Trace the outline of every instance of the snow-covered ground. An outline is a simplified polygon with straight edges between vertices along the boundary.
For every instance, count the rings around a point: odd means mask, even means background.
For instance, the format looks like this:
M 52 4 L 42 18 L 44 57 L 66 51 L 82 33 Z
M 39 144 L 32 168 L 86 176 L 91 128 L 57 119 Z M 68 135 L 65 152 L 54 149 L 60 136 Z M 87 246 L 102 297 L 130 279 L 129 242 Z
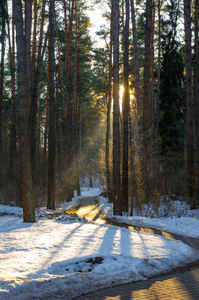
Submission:
M 54 213 L 46 209 L 40 209 L 36 211 L 38 223 L 30 224 L 22 222 L 22 208 L 0 205 L 0 299 L 53 299 L 53 294 L 57 296 L 64 290 L 66 295 L 64 299 L 71 299 L 76 296 L 102 288 L 116 285 L 135 280 L 144 280 L 152 276 L 161 274 L 185 263 L 199 259 L 199 251 L 195 250 L 179 241 L 170 240 L 164 237 L 156 236 L 113 226 L 93 224 L 76 216 L 71 216 L 64 213 L 65 208 L 78 206 L 80 197 L 76 198 L 70 203 L 64 205 Z M 167 229 L 168 224 L 174 220 L 183 222 L 183 218 L 171 217 L 167 218 L 151 219 L 147 218 L 133 217 L 133 220 L 146 226 L 155 220 L 161 228 Z M 111 214 L 111 207 L 102 197 L 98 197 L 102 210 L 107 214 Z M 192 232 L 195 227 L 199 228 L 197 216 L 189 219 L 188 226 L 190 221 Z M 83 193 L 82 197 L 99 195 L 99 190 L 88 190 Z M 184 235 L 184 223 L 180 228 Z M 125 220 L 130 220 L 126 217 L 121 217 Z
M 183 202 L 177 201 L 179 200 L 174 201 L 170 200 L 171 201 L 164 202 L 162 201 L 158 210 L 155 210 L 152 205 L 144 205 L 142 213 L 143 216 L 139 216 L 139 212 L 135 209 L 133 217 L 123 216 L 114 216 L 114 219 L 136 226 L 143 227 L 148 227 L 162 230 L 177 234 L 186 236 L 199 238 L 199 209 L 195 210 L 189 210 L 189 205 Z M 98 200 L 102 211 L 104 215 L 110 217 L 113 215 L 113 211 L 112 204 L 107 203 L 107 200 L 102 197 L 99 197 Z

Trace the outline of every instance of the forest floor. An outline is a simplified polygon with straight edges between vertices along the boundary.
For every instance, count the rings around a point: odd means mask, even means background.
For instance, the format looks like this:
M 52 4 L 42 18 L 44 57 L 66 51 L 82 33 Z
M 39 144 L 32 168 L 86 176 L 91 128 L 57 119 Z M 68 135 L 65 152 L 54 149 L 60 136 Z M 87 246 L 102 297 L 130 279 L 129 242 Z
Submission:
M 37 209 L 37 223 L 29 224 L 22 222 L 22 209 L 17 207 L 0 205 L 0 259 L 1 263 L 0 276 L 0 299 L 64 299 L 72 299 L 81 295 L 98 290 L 119 285 L 130 282 L 143 280 L 169 272 L 199 259 L 199 251 L 178 240 L 171 239 L 153 232 L 142 232 L 137 230 L 138 224 L 132 224 L 136 222 L 144 225 L 143 227 L 153 227 L 150 222 L 156 218 L 144 217 L 120 217 L 119 220 L 111 215 L 112 206 L 99 196 L 99 190 L 86 190 L 81 197 L 77 197 L 70 203 L 65 203 L 54 212 L 43 208 Z M 179 216 L 180 203 L 178 203 L 178 211 L 173 212 L 173 216 L 161 217 L 157 218 L 155 224 L 161 232 L 167 231 L 167 227 L 174 219 L 173 229 L 175 233 L 184 235 L 187 225 L 190 234 L 188 237 L 198 237 L 198 230 L 199 226 L 198 211 L 192 212 L 186 210 Z M 119 226 L 110 226 L 108 222 L 120 222 Z M 121 222 L 126 224 L 121 228 Z

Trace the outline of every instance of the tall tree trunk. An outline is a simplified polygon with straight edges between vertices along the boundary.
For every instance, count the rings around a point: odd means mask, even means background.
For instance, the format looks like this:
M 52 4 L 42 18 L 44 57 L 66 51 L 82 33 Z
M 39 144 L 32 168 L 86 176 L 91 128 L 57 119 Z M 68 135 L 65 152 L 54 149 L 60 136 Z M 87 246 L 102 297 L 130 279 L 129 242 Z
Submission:
M 190 204 L 190 209 L 195 209 L 196 207 L 195 199 L 194 180 L 194 155 L 193 132 L 193 112 L 192 89 L 192 69 L 191 62 L 192 58 L 191 49 L 191 0 L 184 0 L 184 13 L 185 35 L 185 49 L 186 71 L 186 115 L 187 137 L 187 157 L 188 179 L 189 196 Z
M 5 4 L 6 3 L 2 3 L 1 6 L 2 13 L 1 20 L 1 30 L 2 28 L 1 37 L 1 63 L 0 80 L 0 151 L 1 153 L 2 143 L 2 135 L 3 129 L 2 131 L 3 126 L 2 117 L 3 101 L 3 97 L 4 79 L 4 69 L 5 51 L 5 38 L 6 34 L 5 29 L 5 14 L 6 10 L 4 6 Z
M 143 180 L 143 189 L 145 192 L 145 202 L 149 201 L 149 169 L 148 171 L 149 165 L 149 140 L 150 118 L 150 92 L 151 76 L 152 54 L 152 0 L 146 0 L 146 15 L 145 38 L 145 54 L 144 71 L 143 94 L 143 151 L 144 155 L 143 160 L 141 163 Z
M 198 23 L 199 17 L 199 0 L 195 0 L 195 39 L 194 68 L 194 81 L 193 92 L 194 100 L 195 108 L 194 106 L 195 116 L 195 164 L 196 192 L 196 207 L 198 207 L 199 205 L 199 84 L 198 86 L 199 78 L 199 67 L 198 69 L 199 63 L 199 36 L 198 38 L 199 32 L 199 21 Z
M 75 55 L 74 76 L 74 82 L 73 103 L 73 134 L 75 145 L 74 153 L 75 169 L 75 189 L 77 190 L 77 194 L 79 197 L 81 193 L 80 189 L 79 176 L 80 163 L 79 162 L 79 89 L 80 69 L 79 55 L 78 46 L 78 40 L 79 26 L 79 22 L 78 9 L 76 4 L 75 7 L 76 16 L 75 33 Z
M 67 74 L 68 66 L 68 30 L 67 17 L 67 13 L 66 0 L 63 0 L 64 10 L 64 18 L 65 34 L 65 66 L 66 72 Z M 67 111 L 68 107 L 67 106 L 67 102 L 65 106 L 66 107 L 66 111 L 65 113 L 67 118 Z
M 128 198 L 129 176 L 128 177 L 129 168 L 129 116 L 130 107 L 129 100 L 130 102 L 129 95 L 129 20 L 130 16 L 129 5 L 129 0 L 125 0 L 126 8 L 126 16 L 124 32 L 124 86 L 123 108 L 122 114 L 123 112 L 123 163 L 122 168 L 123 166 L 122 173 L 122 196 L 123 210 L 128 213 Z
M 29 1 L 25 1 L 25 38 L 26 56 L 26 63 L 27 75 L 27 79 L 28 91 L 29 99 L 31 99 L 30 81 L 30 75 L 31 77 L 30 70 L 31 70 L 30 65 L 30 44 L 31 34 L 32 16 L 32 0 L 27 0 Z M 31 101 L 32 100 L 29 100 L 29 104 Z
M 137 34 L 135 15 L 135 13 L 134 0 L 131 0 L 131 12 L 132 20 L 133 42 L 133 47 L 134 63 L 135 85 L 136 108 L 137 130 L 137 134 L 135 134 L 135 130 L 133 125 L 132 128 L 134 131 L 133 137 L 137 139 L 136 147 L 134 152 L 135 158 L 134 156 L 133 163 L 137 165 L 132 166 L 133 171 L 136 173 L 131 176 L 134 176 L 135 178 L 133 186 L 135 188 L 134 195 L 135 196 L 140 207 L 141 209 L 141 204 L 143 201 L 144 188 L 143 184 L 144 160 L 143 155 L 144 157 L 143 148 L 143 133 L 144 129 L 143 122 L 143 108 L 141 94 L 141 90 L 140 85 L 141 87 L 140 78 L 140 71 L 138 55 Z M 135 124 L 134 120 L 132 124 Z
M 15 97 L 15 49 L 14 30 L 14 17 L 13 15 L 12 22 L 12 44 L 11 41 L 11 34 L 9 20 L 8 18 L 7 26 L 8 30 L 9 50 L 10 69 L 11 71 L 11 116 L 10 135 L 10 167 L 9 165 L 10 171 L 10 179 L 12 184 L 14 180 L 14 162 L 16 158 L 16 116 Z M 7 7 L 7 12 L 8 10 L 8 5 Z
M 72 99 L 72 44 L 73 22 L 73 17 L 75 0 L 69 0 L 69 27 L 67 23 L 66 6 L 66 2 L 67 1 L 63 0 L 64 5 L 65 25 L 65 63 L 66 67 L 67 87 L 67 115 L 66 124 L 67 156 L 67 166 L 68 178 L 70 178 L 72 169 L 71 170 L 73 159 L 73 153 L 72 148 L 74 140 L 73 135 L 73 123 L 72 118 L 73 120 Z M 67 201 L 71 201 L 72 198 L 74 194 L 73 191 L 72 181 L 71 180 L 67 187 Z
M 50 67 L 49 52 L 48 54 L 48 60 L 47 77 L 47 83 L 48 81 L 47 88 L 46 105 L 46 113 L 45 122 L 44 139 L 44 151 L 43 149 L 44 156 L 46 159 L 47 153 L 47 143 L 48 133 L 49 129 L 48 131 L 49 117 L 49 90 L 50 74 Z
M 74 74 L 74 79 L 73 98 L 73 121 L 72 119 L 73 134 L 75 145 L 75 151 L 76 155 L 77 146 L 76 141 L 77 141 L 76 137 L 77 133 L 77 128 L 78 110 L 78 91 L 79 77 L 78 79 L 79 71 L 78 52 L 78 22 L 77 18 L 78 16 L 77 11 L 77 7 L 75 7 L 76 15 L 75 34 L 75 55 Z
M 34 62 L 34 52 L 33 55 L 32 63 L 34 67 L 32 71 L 31 94 L 30 118 L 31 119 L 29 119 L 31 131 L 31 138 L 30 142 L 31 146 L 31 155 L 32 165 L 33 177 L 34 183 L 36 183 L 37 173 L 36 155 L 37 143 L 37 121 L 38 105 L 37 100 L 38 100 L 39 78 L 41 70 L 43 58 L 42 46 L 43 38 L 44 21 L 45 15 L 45 8 L 46 0 L 43 0 L 42 5 L 42 11 L 41 22 L 40 33 L 38 51 L 37 56 L 37 60 L 38 61 Z M 43 47 L 43 51 L 46 47 L 46 42 L 47 38 L 45 38 L 44 46 Z
M 160 80 L 161 62 L 161 13 L 161 0 L 158 0 L 158 67 L 157 90 L 157 99 L 156 114 L 156 118 L 155 116 L 156 122 L 156 137 L 158 143 L 159 135 L 159 112 L 160 94 Z
M 56 81 L 56 115 L 55 128 L 56 135 L 55 135 L 56 153 L 56 165 L 59 170 L 60 171 L 62 170 L 61 155 L 61 142 L 60 125 L 60 116 L 59 109 L 60 111 L 59 104 L 59 80 L 60 74 L 61 73 L 57 72 Z M 58 173 L 62 174 L 61 173 L 61 172 Z M 58 178 L 59 180 L 59 175 Z M 59 66 L 58 67 L 59 69 Z
M 26 51 L 24 31 L 23 24 L 22 5 L 21 0 L 13 0 L 14 17 L 15 21 L 16 29 L 17 58 L 18 62 L 18 88 L 19 110 L 19 126 L 20 148 L 21 167 L 22 175 L 22 190 L 23 212 L 23 216 L 24 222 L 35 222 L 35 204 L 34 197 L 32 176 L 31 165 L 30 140 L 29 126 L 28 121 L 28 105 L 29 107 L 28 98 L 28 88 L 26 74 L 27 74 L 26 65 Z
M 37 9 L 37 0 L 33 0 L 34 4 L 33 13 L 34 24 L 33 25 L 33 37 L 31 58 L 30 67 L 30 73 L 31 77 L 30 84 L 30 88 L 32 91 L 33 74 L 33 70 L 35 70 L 36 56 L 36 43 L 37 27 L 38 12 Z M 31 106 L 31 103 L 30 104 Z
M 54 102 L 54 73 L 55 73 L 54 69 L 55 69 L 54 65 L 55 61 L 54 48 L 54 14 L 55 16 L 54 0 L 50 0 L 49 15 L 49 69 L 50 73 L 49 90 L 49 124 L 48 147 L 48 195 L 47 208 L 50 209 L 55 209 L 55 139 L 54 132 L 55 128 L 54 123 L 55 123 L 54 116 L 54 111 L 55 107 Z
M 150 95 L 150 123 L 152 132 L 153 136 L 151 134 L 151 142 L 152 144 L 155 138 L 155 107 L 154 82 L 154 29 L 155 17 L 154 0 L 152 0 L 151 15 L 151 54 L 151 74 Z
M 110 122 L 111 116 L 110 117 L 111 111 L 112 91 L 112 70 L 113 50 L 113 44 L 112 40 L 113 30 L 113 21 L 112 14 L 111 12 L 110 29 L 110 39 L 109 58 L 109 77 L 108 90 L 107 109 L 107 119 L 106 138 L 106 159 L 105 157 L 106 163 L 106 172 L 107 190 L 109 202 L 112 202 L 112 188 L 111 184 L 110 165 L 110 124 L 111 126 Z
M 56 18 L 56 13 L 55 16 L 55 20 L 56 34 L 57 42 L 58 52 L 59 68 L 59 69 L 61 84 L 62 100 L 63 104 L 63 108 L 65 121 L 66 121 L 67 111 L 65 100 L 65 96 L 64 83 L 62 67 L 61 53 L 60 48 L 59 36 L 58 32 L 58 28 Z
M 134 64 L 135 83 L 135 94 L 137 107 L 138 125 L 139 129 L 140 127 L 140 131 L 142 131 L 142 116 L 141 118 L 142 110 L 141 96 L 140 85 L 139 63 L 138 56 L 138 51 L 137 36 L 137 32 L 135 16 L 134 0 L 131 0 L 131 14 L 132 22 L 133 40 L 133 46 Z
M 120 120 L 119 97 L 119 0 L 113 0 L 113 205 L 114 203 L 113 213 L 116 215 L 122 215 L 121 195 L 121 191 L 120 168 Z
M 146 16 L 145 35 L 145 53 L 144 70 L 144 74 L 143 93 L 143 100 L 144 128 L 144 141 L 145 145 L 147 143 L 146 138 L 149 125 L 149 109 L 150 93 L 150 89 L 151 61 L 151 25 L 151 18 L 150 20 L 151 14 L 151 1 L 153 0 L 146 0 Z

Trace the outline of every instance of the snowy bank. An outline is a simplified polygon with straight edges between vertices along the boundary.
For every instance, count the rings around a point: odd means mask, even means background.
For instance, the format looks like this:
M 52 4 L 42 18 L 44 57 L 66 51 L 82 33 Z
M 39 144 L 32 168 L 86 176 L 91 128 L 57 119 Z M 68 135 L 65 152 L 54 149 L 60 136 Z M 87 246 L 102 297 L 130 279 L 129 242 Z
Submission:
M 37 224 L 22 223 L 22 209 L 11 206 L 0 205 L 0 299 L 11 300 L 55 299 L 62 299 L 62 292 L 64 292 L 64 299 L 71 299 L 85 293 L 129 282 L 140 280 L 145 280 L 150 277 L 162 274 L 174 268 L 199 259 L 199 251 L 195 250 L 179 241 L 171 240 L 164 237 L 113 226 L 93 224 L 77 216 L 63 213 L 67 210 L 75 210 L 79 205 L 82 198 L 96 196 L 102 212 L 107 216 L 112 217 L 112 206 L 103 197 L 99 197 L 99 190 L 85 190 L 81 197 L 75 197 L 72 202 L 63 204 L 55 212 L 42 208 L 36 210 Z M 179 209 L 183 211 L 179 202 L 173 213 L 166 217 L 161 216 L 164 211 L 163 206 L 155 218 L 135 216 L 131 217 L 117 217 L 123 221 L 138 226 L 151 227 L 190 236 L 198 236 L 198 230 L 199 226 L 197 212 L 189 217 L 189 211 L 183 210 L 188 216 L 179 215 Z M 146 210 L 146 215 L 150 213 Z
M 67 220 L 59 217 L 51 219 L 38 219 L 36 224 L 23 223 L 22 219 L 13 215 L 0 217 L 0 247 L 1 251 L 0 258 L 0 299 L 42 299 L 48 295 L 56 294 L 64 289 L 68 299 L 82 294 L 88 292 L 136 280 L 144 280 L 152 276 L 164 273 L 173 268 L 194 260 L 199 259 L 199 252 L 180 242 L 171 240 L 151 234 L 140 233 L 123 228 L 92 224 L 82 220 L 69 219 Z
M 141 217 L 139 211 L 135 209 L 132 217 L 124 216 L 114 216 L 114 219 L 119 221 L 124 222 L 130 225 L 142 227 L 147 227 L 166 231 L 172 233 L 174 233 L 185 236 L 199 238 L 199 209 L 195 210 L 189 210 L 189 205 L 183 202 L 170 200 L 166 203 L 162 201 L 158 210 L 154 209 L 153 205 L 144 205 L 142 213 Z M 107 202 L 107 199 L 102 197 L 98 197 L 98 201 L 103 215 L 111 218 L 113 215 L 113 205 Z

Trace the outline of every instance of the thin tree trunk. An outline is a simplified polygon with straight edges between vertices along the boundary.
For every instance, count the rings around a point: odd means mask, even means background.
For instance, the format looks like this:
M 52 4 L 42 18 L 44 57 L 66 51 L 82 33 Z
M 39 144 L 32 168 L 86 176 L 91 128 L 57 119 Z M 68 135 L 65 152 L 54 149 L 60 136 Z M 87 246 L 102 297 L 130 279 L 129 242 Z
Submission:
M 77 6 L 75 6 L 76 17 L 75 34 L 75 55 L 74 76 L 74 91 L 73 102 L 74 100 L 73 107 L 73 135 L 75 142 L 75 152 L 74 150 L 75 158 L 74 156 L 75 162 L 75 187 L 77 191 L 77 195 L 80 196 L 81 194 L 79 180 L 80 159 L 79 158 L 79 100 L 79 83 L 80 75 L 79 77 L 80 69 L 79 55 L 78 48 L 78 40 L 79 26 L 78 13 Z
M 186 71 L 186 115 L 187 137 L 187 157 L 188 179 L 189 197 L 190 205 L 190 209 L 195 209 L 196 207 L 195 199 L 194 180 L 194 155 L 193 132 L 193 112 L 192 89 L 192 69 L 191 62 L 192 58 L 191 49 L 191 0 L 184 0 L 184 6 L 185 40 L 185 49 Z
M 60 73 L 58 72 L 56 79 L 56 123 L 55 121 L 56 127 L 56 137 L 55 135 L 56 150 L 57 156 L 56 154 L 57 162 L 56 164 L 59 171 L 59 174 L 61 174 L 62 167 L 61 158 L 61 143 L 60 126 L 60 116 L 59 109 L 60 111 L 59 104 L 59 100 L 58 102 L 59 96 L 59 81 Z M 60 176 L 57 177 L 60 178 Z M 59 69 L 59 66 L 58 67 Z
M 16 116 L 15 97 L 15 56 L 14 58 L 15 50 L 14 30 L 14 17 L 13 15 L 12 22 L 12 37 L 13 35 L 12 42 L 12 47 L 11 44 L 11 34 L 10 29 L 9 18 L 7 24 L 8 31 L 9 51 L 10 66 L 11 74 L 11 116 L 10 135 L 10 179 L 12 184 L 14 180 L 14 162 L 16 158 Z M 8 10 L 8 5 L 7 7 L 7 12 Z
M 66 119 L 67 113 L 65 99 L 64 81 L 63 77 L 62 64 L 61 57 L 60 44 L 59 39 L 58 28 L 56 18 L 56 13 L 55 15 L 55 19 L 56 35 L 57 39 L 58 55 L 59 65 L 59 69 L 61 84 L 62 99 L 63 105 L 64 117 L 66 121 Z
M 27 78 L 28 91 L 29 99 L 29 103 L 31 103 L 31 98 L 30 81 L 31 76 L 30 72 L 31 68 L 30 67 L 30 44 L 31 34 L 32 16 L 32 0 L 29 0 L 25 1 L 25 38 L 26 56 L 26 60 Z
M 54 6 L 54 0 L 50 0 L 49 17 L 49 64 L 50 78 L 49 85 L 49 124 L 48 147 L 48 195 L 47 208 L 50 209 L 55 209 L 55 139 L 54 132 L 55 128 L 54 123 L 55 123 L 54 116 L 54 111 L 55 107 L 54 102 L 54 77 L 55 69 L 54 65 L 55 61 L 54 48 L 54 17 L 55 13 Z
M 136 156 L 132 159 L 134 164 L 132 168 L 135 174 L 130 175 L 135 178 L 133 186 L 135 190 L 133 194 L 136 199 L 138 204 L 141 209 L 141 204 L 143 201 L 144 189 L 143 182 L 144 164 L 143 141 L 143 133 L 144 129 L 143 122 L 143 108 L 141 94 L 140 74 L 139 71 L 140 71 L 138 55 L 137 34 L 135 15 L 134 0 L 131 0 L 131 12 L 132 20 L 133 42 L 133 47 L 134 63 L 135 85 L 136 108 L 137 108 L 136 112 L 137 126 L 137 134 L 135 134 L 136 130 L 132 126 L 132 130 L 134 130 L 134 133 L 133 135 L 137 142 L 133 154 Z M 136 167 L 135 162 L 137 162 Z M 135 186 L 136 183 L 136 188 Z
M 155 107 L 154 82 L 154 29 L 155 17 L 154 0 L 152 0 L 151 15 L 151 76 L 150 95 L 150 120 L 151 128 L 153 135 L 152 137 L 151 135 L 151 141 L 153 144 L 153 140 L 155 139 Z
M 149 164 L 149 140 L 150 118 L 150 105 L 149 107 L 150 101 L 150 91 L 151 75 L 152 53 L 152 0 L 146 0 L 146 16 L 145 39 L 145 53 L 144 72 L 143 95 L 143 125 L 144 123 L 143 130 L 143 147 L 144 157 L 142 163 L 141 161 L 142 173 L 143 178 L 142 180 L 144 184 L 143 189 L 144 192 L 145 190 L 145 202 L 149 202 L 149 170 L 148 172 Z
M 121 195 L 121 191 L 120 168 L 120 120 L 119 97 L 119 0 L 113 0 L 113 200 L 114 206 L 113 213 L 116 215 L 122 215 Z
M 68 151 L 67 162 L 68 176 L 72 176 L 72 163 L 74 159 L 73 152 L 74 137 L 73 134 L 74 130 L 73 129 L 73 118 L 72 97 L 72 44 L 73 26 L 73 22 L 74 4 L 75 2 L 76 1 L 72 0 L 72 4 L 70 0 L 69 3 L 69 24 L 68 45 L 68 55 L 67 60 L 68 58 L 67 77 L 67 89 L 68 93 L 67 110 L 67 153 Z M 71 201 L 74 195 L 72 182 L 70 182 L 67 189 L 67 201 Z
M 198 38 L 199 32 L 199 21 L 198 23 L 199 17 L 199 0 L 196 0 L 195 3 L 195 40 L 194 67 L 194 81 L 193 92 L 195 108 L 194 107 L 195 115 L 195 149 L 196 153 L 195 158 L 195 172 L 196 184 L 195 182 L 196 190 L 196 207 L 198 207 L 199 205 L 199 84 L 198 86 L 199 78 L 199 67 L 198 69 L 199 63 L 199 36 Z
M 13 0 L 14 17 L 15 21 L 16 29 L 17 58 L 18 62 L 18 88 L 19 110 L 19 126 L 20 148 L 21 167 L 22 175 L 22 190 L 23 212 L 23 216 L 24 222 L 35 222 L 35 204 L 34 197 L 32 176 L 31 165 L 30 140 L 29 126 L 28 121 L 28 105 L 29 107 L 28 98 L 28 88 L 26 74 L 27 74 L 26 65 L 26 52 L 24 31 L 23 24 L 22 5 L 21 0 Z
M 105 157 L 106 163 L 106 174 L 107 186 L 107 190 L 109 202 L 112 202 L 112 193 L 111 180 L 110 169 L 110 165 L 109 160 L 110 162 L 110 151 L 109 147 L 110 141 L 110 121 L 112 94 L 112 70 L 113 50 L 113 45 L 112 40 L 113 28 L 113 24 L 112 15 L 111 13 L 110 28 L 110 39 L 109 58 L 109 76 L 108 91 L 107 110 L 107 119 L 106 138 L 106 159 Z
M 2 16 L 1 19 L 2 23 L 1 26 L 2 30 L 1 37 L 1 63 L 0 80 L 0 152 L 2 149 L 2 141 L 3 123 L 2 119 L 3 101 L 3 97 L 4 79 L 4 69 L 5 51 L 5 33 L 6 35 L 5 28 L 5 16 Z M 2 3 L 1 5 L 3 5 Z
M 122 180 L 122 196 L 123 210 L 128 213 L 128 198 L 129 178 L 128 174 L 129 170 L 129 153 L 128 155 L 129 149 L 129 116 L 130 106 L 129 101 L 130 103 L 129 94 L 129 21 L 130 17 L 129 4 L 129 0 L 125 0 L 126 8 L 126 15 L 124 37 L 124 88 L 123 109 L 122 114 L 123 112 L 123 159 Z
M 33 0 L 34 2 L 34 11 L 33 16 L 34 20 L 33 31 L 33 38 L 32 51 L 31 56 L 30 71 L 31 77 L 30 84 L 30 88 L 32 91 L 33 75 L 33 70 L 35 70 L 36 66 L 35 67 L 36 61 L 36 42 L 37 26 L 37 20 L 38 16 L 37 5 L 37 0 Z M 30 102 L 30 106 L 31 108 L 31 104 Z
M 149 107 L 150 89 L 150 68 L 151 70 L 150 62 L 151 54 L 150 56 L 151 46 L 150 42 L 151 40 L 151 36 L 150 17 L 150 11 L 151 7 L 150 6 L 151 0 L 146 0 L 146 16 L 145 35 L 145 53 L 144 70 L 144 74 L 143 93 L 143 100 L 144 128 L 144 143 L 146 144 L 147 134 L 149 122 Z
M 7 122 L 7 113 L 5 109 L 3 111 L 3 102 L 5 102 L 4 97 L 4 78 L 5 60 L 6 58 L 5 53 L 6 31 L 6 2 L 5 0 L 1 0 L 0 7 L 0 43 L 1 43 L 0 47 L 1 47 L 0 51 L 1 55 L 0 64 L 0 166 L 1 164 L 0 171 L 0 186 L 4 186 L 6 185 L 7 175 L 7 163 L 6 159 L 7 147 L 6 143 L 7 139 L 6 120 Z
M 48 54 L 48 58 L 47 79 L 48 85 L 47 83 L 47 88 L 46 105 L 46 114 L 45 123 L 44 140 L 44 151 L 43 151 L 45 158 L 47 155 L 47 144 L 48 132 L 49 116 L 49 90 L 50 74 L 50 67 L 49 52 Z
M 76 16 L 75 33 L 75 56 L 74 73 L 74 83 L 73 100 L 73 136 L 75 140 L 75 144 L 76 144 L 76 135 L 77 131 L 76 129 L 77 125 L 78 107 L 78 76 L 79 70 L 78 53 L 78 27 L 77 12 L 77 8 L 76 10 Z M 77 145 L 75 145 L 75 148 L 76 148 Z
M 142 120 L 141 116 L 142 112 L 141 93 L 140 88 L 140 79 L 139 68 L 138 52 L 137 37 L 137 33 L 135 15 L 134 0 L 131 0 L 131 12 L 132 22 L 133 40 L 133 47 L 134 61 L 134 65 L 135 83 L 135 94 L 137 106 L 138 125 L 138 126 L 140 129 L 141 132 L 142 130 Z
M 41 128 L 40 124 L 41 118 L 41 108 L 40 97 L 38 97 L 38 110 L 37 108 L 38 113 L 37 120 L 38 118 L 37 122 L 38 126 L 37 127 L 37 145 L 38 145 L 37 149 L 37 153 L 36 157 L 37 161 L 37 166 L 40 166 L 40 161 L 41 157 L 40 157 L 41 141 Z M 39 176 L 38 176 L 39 178 L 41 177 Z M 39 95 L 39 90 L 38 93 Z M 39 170 L 41 170 L 40 168 Z
M 37 121 L 38 105 L 37 100 L 38 100 L 39 78 L 41 70 L 43 59 L 42 48 L 43 34 L 44 24 L 45 12 L 45 8 L 46 0 L 43 0 L 42 5 L 42 11 L 41 22 L 40 33 L 38 50 L 37 57 L 37 61 L 33 70 L 32 75 L 32 79 L 31 88 L 32 86 L 31 97 L 30 118 L 29 120 L 31 129 L 31 142 L 30 140 L 31 148 L 31 155 L 32 165 L 33 177 L 34 183 L 36 183 L 37 173 L 36 154 L 37 144 Z M 46 42 L 47 38 L 45 38 L 44 46 L 43 47 L 43 51 L 46 47 Z
M 156 138 L 158 143 L 159 135 L 159 112 L 160 94 L 160 79 L 161 61 L 161 14 L 160 16 L 161 8 L 161 0 L 158 0 L 158 67 L 157 90 L 157 98 L 156 115 Z

